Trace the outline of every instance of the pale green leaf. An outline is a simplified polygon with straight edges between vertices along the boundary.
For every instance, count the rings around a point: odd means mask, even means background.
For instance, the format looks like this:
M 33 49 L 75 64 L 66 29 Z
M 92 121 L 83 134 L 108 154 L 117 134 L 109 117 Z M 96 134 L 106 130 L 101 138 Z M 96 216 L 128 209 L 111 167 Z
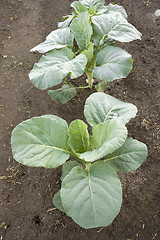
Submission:
M 94 44 L 91 42 L 90 41 L 88 49 L 85 50 L 81 53 L 84 54 L 87 58 L 88 62 L 91 62 L 93 57 L 94 51 Z
M 62 167 L 62 171 L 61 180 L 62 181 L 66 175 L 70 174 L 69 173 L 74 167 L 81 166 L 78 162 L 74 161 L 70 161 L 72 160 L 65 162 Z
M 112 12 L 112 11 L 107 14 L 104 14 L 92 17 L 93 29 L 93 33 L 92 38 L 95 42 L 99 42 L 103 37 L 103 36 L 107 34 L 108 37 L 121 42 L 129 42 L 137 39 L 141 39 L 141 34 L 133 25 L 129 24 L 125 18 L 123 17 L 121 13 L 117 12 Z
M 110 3 L 107 7 L 108 7 L 108 12 L 112 11 L 115 12 L 120 12 L 124 18 L 127 18 L 127 14 L 124 8 L 122 7 L 124 6 L 118 6 L 120 5 Z
M 72 160 L 65 162 L 62 167 L 62 171 L 61 180 L 62 181 L 66 175 L 68 175 L 71 170 L 75 167 L 80 166 L 80 164 L 78 162 L 74 161 L 70 161 Z M 56 207 L 57 208 L 63 212 L 65 212 L 64 208 L 62 204 L 60 193 L 60 189 L 54 196 L 53 199 L 53 203 Z
M 87 9 L 85 5 L 84 5 L 79 1 L 75 1 L 71 4 L 71 8 L 72 6 L 74 8 L 76 13 L 79 14 L 83 12 L 87 11 Z
M 29 166 L 36 167 L 55 168 L 63 164 L 70 156 L 69 147 L 67 144 L 68 138 L 68 128 L 65 121 L 63 119 L 61 120 L 57 116 L 45 115 L 40 117 L 35 117 L 25 121 L 16 126 L 12 133 L 11 142 L 12 150 L 15 160 L 22 164 Z
M 65 213 L 64 207 L 63 207 L 60 194 L 60 189 L 54 196 L 52 202 L 53 200 L 53 204 L 54 204 L 56 208 Z
M 132 68 L 133 61 L 131 55 L 129 54 L 125 51 L 118 47 L 109 46 L 105 46 L 107 47 L 103 48 L 98 52 L 96 60 L 97 65 L 94 69 L 94 77 L 107 82 L 115 80 L 115 79 L 119 79 L 124 78 L 128 75 Z
M 73 86 L 68 84 L 64 84 L 62 87 L 62 88 L 54 90 L 50 90 L 49 89 L 48 94 L 52 99 L 53 101 L 63 103 L 63 104 L 69 101 L 74 97 L 76 96 L 76 88 Z
M 97 9 L 99 9 L 103 4 L 104 6 L 105 2 L 104 0 L 80 0 L 81 3 L 86 6 L 88 10 L 93 6 L 94 7 Z
M 44 53 L 50 51 L 54 49 L 58 49 L 63 48 L 67 46 L 72 48 L 73 46 L 73 41 L 74 37 L 72 33 L 71 33 L 69 28 L 65 28 L 63 29 L 58 29 L 54 31 L 53 31 L 49 34 L 44 42 L 31 49 L 31 51 L 37 51 L 41 53 Z
M 89 146 L 89 136 L 87 128 L 87 125 L 81 120 L 75 120 L 73 121 L 72 121 L 69 127 L 69 135 L 68 144 L 71 148 L 73 150 L 78 153 L 82 153 L 88 150 Z
M 88 12 L 84 12 L 80 14 L 79 13 L 78 17 L 73 20 L 70 26 L 70 28 L 72 32 L 73 33 L 77 43 L 79 47 L 81 52 L 86 49 L 88 49 L 92 33 L 92 27 L 90 21 L 90 17 Z
M 101 158 L 107 155 L 108 154 L 113 152 L 123 145 L 127 137 L 127 130 L 124 124 L 117 119 L 113 120 L 109 120 L 99 124 L 95 125 L 92 130 L 92 135 L 90 138 L 90 140 L 92 151 L 87 151 L 83 153 L 80 154 L 79 157 L 87 162 L 92 162 Z
M 87 58 L 82 54 L 79 55 L 74 58 L 74 54 L 70 49 L 66 48 L 64 48 L 57 50 L 53 50 L 46 54 L 46 56 L 42 56 L 39 62 L 35 64 L 29 75 L 31 82 L 38 88 L 42 89 L 46 89 L 50 87 L 55 86 L 61 83 L 64 78 L 70 73 L 72 79 L 76 78 L 80 76 L 84 73 L 85 67 L 87 63 Z
M 53 120 L 55 120 L 59 122 L 61 124 L 68 128 L 68 123 L 66 122 L 67 121 L 55 115 L 48 114 L 46 115 L 40 116 L 42 117 L 46 118 L 44 117 L 48 118 L 46 119 L 51 118 Z
M 135 117 L 137 112 L 137 109 L 135 105 L 129 103 L 123 102 L 111 96 L 104 93 L 94 93 L 88 97 L 85 104 L 84 110 L 84 114 L 87 121 L 91 126 L 98 124 L 110 119 L 114 119 L 116 118 L 123 122 L 125 124 L 127 124 L 130 120 L 130 119 Z
M 131 138 L 128 138 L 122 147 L 117 150 L 111 154 L 108 154 L 107 158 L 106 160 L 109 165 L 117 171 L 124 172 L 135 170 L 143 163 L 147 156 L 147 146 L 143 143 Z
M 110 3 L 110 4 L 106 6 L 102 6 L 98 11 L 97 13 L 100 14 L 106 14 L 112 11 L 113 12 L 120 12 L 124 18 L 127 18 L 127 14 L 124 8 L 122 7 L 124 6 L 118 6 L 120 5 Z
M 99 92 L 104 92 L 107 86 L 107 83 L 102 81 L 101 82 L 97 82 L 99 83 L 95 86 L 95 89 Z
M 131 24 L 127 23 L 122 23 L 116 26 L 108 33 L 108 37 L 109 37 L 115 40 L 122 42 L 128 42 L 139 39 L 140 41 L 141 39 L 142 34 Z
M 107 226 L 110 225 L 119 212 L 121 207 L 122 201 L 122 193 L 121 184 L 116 174 L 112 168 L 108 167 L 106 163 L 102 162 L 95 162 L 90 168 L 89 173 L 81 167 L 74 167 L 67 176 L 63 179 L 62 184 L 61 193 L 61 198 L 66 214 L 70 216 L 74 221 L 82 227 L 87 229 L 97 227 Z

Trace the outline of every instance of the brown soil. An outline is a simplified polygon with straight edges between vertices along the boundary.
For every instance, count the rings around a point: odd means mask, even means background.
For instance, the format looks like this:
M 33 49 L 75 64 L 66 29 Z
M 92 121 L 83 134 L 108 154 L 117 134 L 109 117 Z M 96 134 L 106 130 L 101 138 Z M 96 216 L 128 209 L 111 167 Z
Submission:
M 111 83 L 106 92 L 111 95 L 127 102 L 134 103 L 139 111 L 137 117 L 128 124 L 130 135 L 147 144 L 149 151 L 149 156 L 142 166 L 137 170 L 130 173 L 120 175 L 123 185 L 123 204 L 120 213 L 109 227 L 87 230 L 82 229 L 63 213 L 55 209 L 52 203 L 52 197 L 59 190 L 61 169 L 49 170 L 41 168 L 31 168 L 20 165 L 13 160 L 10 145 L 10 137 L 12 129 L 20 122 L 31 117 L 46 114 L 54 114 L 66 119 L 68 123 L 77 118 L 84 120 L 83 111 L 84 101 L 92 93 L 88 90 L 79 92 L 75 98 L 65 105 L 55 103 L 48 97 L 47 92 L 35 88 L 29 81 L 28 74 L 34 63 L 38 60 L 40 55 L 28 52 L 32 47 L 43 41 L 48 33 L 57 28 L 57 21 L 61 21 L 61 16 L 71 13 L 70 5 L 72 1 L 66 0 L 0 0 L 0 59 L 1 63 L 0 76 L 0 104 L 1 126 L 0 132 L 1 150 L 1 168 L 0 172 L 1 190 L 0 194 L 1 198 L 0 235 L 0 240 L 60 240 L 70 239 L 124 240 L 130 239 L 135 240 L 160 240 L 159 229 L 159 193 L 158 185 L 160 181 L 158 173 L 158 153 L 159 147 L 158 143 L 160 128 L 158 124 L 159 98 L 160 40 L 160 18 L 154 16 L 154 11 L 160 7 L 160 0 L 152 0 L 150 6 L 143 0 L 120 0 L 115 2 L 124 6 L 129 16 L 129 20 L 143 35 L 142 41 L 135 41 L 122 46 L 133 55 L 134 63 L 134 68 L 127 78 L 118 82 Z M 113 1 L 106 1 L 107 4 Z

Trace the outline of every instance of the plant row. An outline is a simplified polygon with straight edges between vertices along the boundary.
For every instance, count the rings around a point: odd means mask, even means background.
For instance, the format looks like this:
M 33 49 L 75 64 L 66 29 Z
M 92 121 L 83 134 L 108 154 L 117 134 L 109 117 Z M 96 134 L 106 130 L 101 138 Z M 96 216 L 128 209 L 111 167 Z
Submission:
M 82 227 L 87 229 L 97 227 L 108 226 L 112 222 L 119 212 L 122 204 L 122 187 L 117 172 L 128 172 L 137 169 L 147 157 L 147 148 L 145 144 L 128 136 L 128 132 L 126 126 L 130 119 L 136 116 L 137 108 L 132 104 L 123 102 L 102 92 L 106 89 L 107 82 L 127 77 L 132 68 L 133 61 L 130 54 L 115 45 L 116 41 L 123 42 L 128 42 L 141 38 L 141 33 L 131 24 L 127 20 L 127 13 L 123 7 L 115 4 L 104 5 L 105 0 L 82 0 L 74 1 L 71 5 L 74 9 L 71 15 L 63 16 L 63 22 L 58 23 L 58 29 L 53 31 L 49 34 L 44 42 L 31 49 L 31 51 L 38 51 L 44 54 L 34 66 L 29 75 L 31 82 L 39 89 L 47 89 L 58 85 L 64 83 L 61 88 L 48 91 L 49 96 L 56 102 L 66 103 L 72 99 L 76 94 L 77 89 L 84 88 L 92 89 L 93 85 L 99 93 L 94 93 L 89 96 L 85 103 L 84 110 L 85 122 L 79 119 L 72 121 L 69 126 L 65 120 L 55 115 L 46 115 L 38 117 L 34 117 L 19 124 L 15 128 L 12 133 L 11 142 L 13 155 L 16 161 L 22 164 L 33 167 L 56 168 L 62 165 L 61 188 L 53 198 L 53 204 Z M 70 81 L 86 73 L 86 81 L 88 85 L 75 87 Z M 95 86 L 95 79 L 100 80 Z M 89 124 L 89 132 L 87 123 Z

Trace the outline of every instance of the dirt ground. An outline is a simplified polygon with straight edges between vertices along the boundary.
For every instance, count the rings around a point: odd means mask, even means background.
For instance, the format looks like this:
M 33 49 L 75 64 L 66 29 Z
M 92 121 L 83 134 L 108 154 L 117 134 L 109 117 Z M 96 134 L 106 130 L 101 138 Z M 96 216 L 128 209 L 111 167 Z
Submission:
M 127 78 L 110 84 L 105 92 L 124 101 L 136 104 L 138 111 L 137 117 L 128 124 L 129 134 L 133 137 L 147 144 L 149 151 L 148 158 L 138 170 L 120 175 L 123 186 L 123 204 L 120 213 L 109 227 L 85 230 L 77 225 L 68 216 L 53 207 L 52 196 L 58 191 L 60 184 L 61 167 L 54 170 L 48 170 L 41 168 L 30 168 L 19 164 L 13 160 L 11 151 L 10 142 L 11 131 L 18 123 L 31 117 L 46 114 L 54 114 L 66 119 L 68 123 L 77 118 L 84 120 L 83 109 L 86 98 L 91 94 L 90 90 L 81 91 L 74 99 L 64 105 L 55 103 L 51 100 L 46 91 L 37 90 L 29 81 L 28 74 L 35 62 L 39 59 L 40 55 L 30 53 L 30 49 L 44 40 L 47 34 L 57 28 L 57 21 L 61 21 L 61 16 L 71 13 L 70 5 L 72 1 L 66 0 L 0 0 L 0 107 L 0 145 L 1 149 L 0 168 L 0 180 L 1 184 L 0 197 L 0 240 L 91 240 L 145 240 L 160 239 L 159 224 L 160 220 L 159 213 L 160 208 L 159 201 L 159 187 L 160 180 L 158 169 L 159 158 L 158 160 L 160 126 L 158 122 L 160 91 L 160 19 L 153 14 L 160 6 L 160 0 L 147 1 L 141 0 L 120 0 L 114 2 L 124 6 L 129 16 L 129 20 L 143 35 L 142 40 L 120 45 L 134 57 L 134 68 Z M 78 83 L 83 82 L 85 77 L 78 79 Z M 113 1 L 106 1 L 107 5 Z

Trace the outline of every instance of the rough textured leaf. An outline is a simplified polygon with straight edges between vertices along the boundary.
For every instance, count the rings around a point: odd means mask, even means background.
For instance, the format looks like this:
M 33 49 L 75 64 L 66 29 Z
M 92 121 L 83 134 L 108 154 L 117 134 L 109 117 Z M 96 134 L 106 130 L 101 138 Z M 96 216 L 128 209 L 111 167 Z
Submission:
M 74 221 L 82 227 L 87 229 L 97 227 L 103 226 L 107 226 L 112 223 L 112 222 L 119 212 L 121 207 L 122 201 L 122 193 L 121 184 L 116 174 L 113 169 L 109 167 L 103 162 L 95 162 L 91 167 L 89 173 L 81 167 L 74 167 L 67 176 L 63 179 L 62 183 L 61 196 L 62 201 L 66 214 L 70 216 Z
M 98 11 L 99 15 L 101 13 L 102 15 L 102 13 L 106 14 L 112 11 L 113 12 L 120 12 L 124 18 L 127 18 L 127 14 L 124 8 L 122 7 L 124 6 L 118 6 L 120 5 L 110 3 L 110 4 L 106 6 L 102 6 Z
M 11 142 L 12 149 L 13 155 L 16 161 L 25 165 L 35 167 L 55 168 L 63 164 L 69 157 L 69 148 L 67 144 L 68 138 L 68 128 L 65 121 L 51 115 L 44 115 L 44 116 L 32 118 L 23 122 L 16 126 L 12 133 Z
M 116 170 L 116 171 L 125 172 L 131 171 L 137 169 L 143 163 L 147 156 L 147 146 L 143 143 L 131 138 L 128 138 L 122 147 L 117 150 L 111 154 L 108 155 L 106 160 L 109 165 L 110 166 Z
M 69 174 L 69 173 L 74 167 L 81 166 L 78 162 L 74 161 L 70 161 L 72 160 L 65 162 L 63 165 L 62 169 L 61 182 L 63 180 L 65 176 Z
M 118 25 L 113 28 L 108 34 L 109 37 L 115 40 L 122 42 L 128 42 L 139 39 L 140 40 L 142 35 L 132 24 L 126 23 L 122 23 Z
M 98 124 L 110 119 L 114 119 L 117 118 L 125 124 L 127 124 L 130 120 L 130 119 L 135 117 L 137 112 L 137 109 L 135 105 L 129 103 L 123 102 L 111 96 L 104 93 L 94 93 L 88 97 L 85 104 L 84 110 L 84 114 L 87 121 L 91 126 Z
M 76 120 L 72 121 L 69 127 L 69 135 L 68 144 L 74 151 L 78 153 L 82 153 L 88 150 L 89 146 L 89 136 L 87 128 L 87 125 L 81 120 Z
M 87 11 L 87 9 L 85 5 L 84 5 L 79 1 L 75 1 L 71 4 L 71 8 L 72 6 L 74 8 L 76 13 L 79 14 L 83 12 Z
M 54 49 L 58 49 L 63 48 L 67 46 L 71 47 L 72 49 L 73 45 L 73 41 L 74 37 L 72 33 L 71 33 L 69 28 L 66 28 L 62 29 L 58 29 L 54 31 L 53 31 L 49 34 L 44 42 L 31 49 L 31 51 L 37 51 L 41 53 L 44 53 L 50 51 Z
M 63 29 L 64 28 L 70 27 L 69 26 L 74 17 L 74 15 L 69 15 L 65 17 L 67 18 L 62 22 L 58 22 L 58 27 Z
M 92 162 L 101 158 L 107 155 L 108 154 L 113 152 L 123 145 L 127 137 L 127 130 L 124 124 L 122 123 L 117 119 L 113 120 L 109 120 L 97 125 L 93 127 L 92 132 L 92 137 L 90 137 L 90 140 L 92 151 L 88 151 L 80 154 L 79 157 L 87 162 Z
M 53 101 L 63 103 L 63 104 L 69 101 L 74 97 L 76 96 L 76 88 L 73 86 L 68 84 L 64 84 L 62 87 L 62 88 L 54 90 L 50 90 L 49 89 L 48 94 L 52 99 Z
M 73 33 L 77 43 L 80 49 L 80 51 L 82 51 L 86 49 L 88 49 L 92 33 L 92 27 L 89 19 L 90 19 L 89 13 L 88 12 L 84 12 L 80 14 L 79 13 L 78 17 L 73 20 L 70 26 L 70 28 Z
M 92 39 L 97 42 L 98 42 L 102 39 L 104 35 L 107 35 L 108 37 L 121 42 L 129 42 L 137 39 L 141 39 L 141 34 L 133 25 L 128 23 L 126 19 L 123 17 L 121 13 L 117 12 L 112 12 L 112 11 L 107 14 L 104 14 L 97 16 L 92 17 L 93 28 L 93 32 Z
M 54 204 L 56 208 L 65 213 L 64 207 L 63 207 L 60 194 L 60 190 L 54 195 L 53 200 L 53 204 Z
M 81 3 L 87 7 L 87 9 L 91 9 L 89 8 L 92 7 L 92 6 L 96 8 L 97 9 L 99 9 L 103 4 L 104 6 L 105 1 L 103 0 L 80 0 Z
M 112 81 L 116 79 L 119 79 L 124 78 L 128 75 L 132 68 L 133 61 L 131 55 L 129 54 L 125 51 L 118 47 L 109 46 L 105 46 L 107 47 L 103 48 L 98 52 L 96 61 L 97 65 L 94 69 L 94 77 L 102 80 L 107 82 Z
M 155 16 L 159 17 L 160 15 L 160 9 L 157 9 L 155 12 Z
M 46 89 L 50 87 L 55 86 L 62 82 L 63 79 L 70 73 L 72 79 L 76 78 L 80 76 L 84 73 L 85 67 L 87 63 L 87 58 L 82 54 L 79 55 L 74 58 L 74 54 L 70 49 L 66 48 L 64 48 L 57 50 L 53 50 L 46 54 L 46 56 L 42 56 L 39 62 L 35 64 L 29 75 L 31 82 L 38 88 L 42 89 Z

